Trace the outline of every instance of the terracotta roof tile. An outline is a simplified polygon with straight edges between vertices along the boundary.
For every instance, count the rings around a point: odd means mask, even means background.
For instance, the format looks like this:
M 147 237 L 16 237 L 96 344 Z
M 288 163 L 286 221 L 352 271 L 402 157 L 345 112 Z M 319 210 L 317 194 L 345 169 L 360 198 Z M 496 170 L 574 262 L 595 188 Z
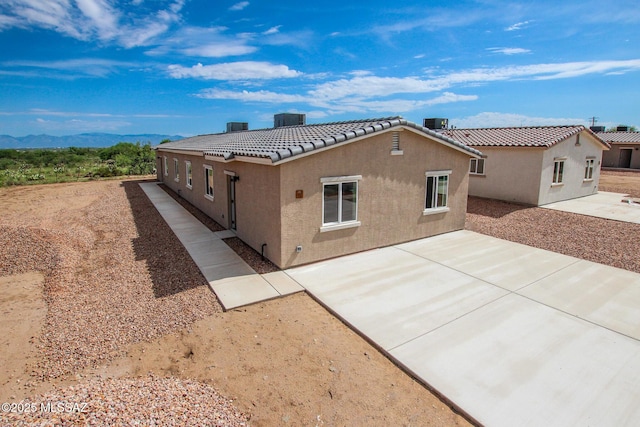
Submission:
M 580 125 L 572 126 L 550 126 L 528 127 L 488 128 L 464 129 L 448 129 L 442 132 L 442 134 L 472 147 L 494 146 L 515 147 L 543 147 L 548 148 L 568 138 L 585 130 L 595 137 L 606 146 L 608 145 L 601 140 L 590 130 L 584 126 Z
M 596 134 L 603 140 L 611 144 L 616 144 L 625 143 L 640 144 L 640 132 L 600 132 Z

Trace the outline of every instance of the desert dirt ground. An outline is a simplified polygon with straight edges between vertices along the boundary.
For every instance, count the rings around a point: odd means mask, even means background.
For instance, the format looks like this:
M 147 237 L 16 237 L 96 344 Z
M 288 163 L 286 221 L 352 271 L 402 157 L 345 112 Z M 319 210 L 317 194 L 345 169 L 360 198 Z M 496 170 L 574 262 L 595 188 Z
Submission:
M 165 421 L 174 419 L 180 401 L 188 400 L 185 390 L 209 395 L 211 386 L 235 408 L 234 425 L 246 418 L 251 426 L 293 425 L 465 425 L 469 423 L 426 388 L 405 373 L 304 293 L 224 312 L 199 271 L 133 179 L 4 188 L 0 189 L 0 323 L 2 330 L 0 356 L 0 402 L 60 400 L 74 395 L 89 399 L 88 414 L 0 414 L 0 425 L 38 425 L 45 424 L 90 425 L 126 424 L 135 414 L 162 413 Z M 201 400 L 188 409 L 191 423 L 203 426 L 229 409 L 220 404 L 204 412 Z M 90 414 L 105 405 L 101 402 L 114 402 L 110 414 Z M 142 425 L 158 419 L 142 418 Z M 131 399 L 133 383 L 137 394 Z

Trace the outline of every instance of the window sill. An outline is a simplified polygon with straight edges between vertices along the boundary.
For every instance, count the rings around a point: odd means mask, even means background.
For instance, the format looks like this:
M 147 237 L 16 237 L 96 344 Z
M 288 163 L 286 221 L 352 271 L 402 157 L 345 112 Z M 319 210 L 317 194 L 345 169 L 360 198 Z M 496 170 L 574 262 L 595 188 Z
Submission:
M 423 215 L 431 215 L 449 212 L 450 211 L 449 207 L 438 207 L 440 208 L 435 208 L 427 209 L 423 210 Z
M 337 230 L 352 228 L 358 227 L 362 224 L 361 223 L 360 221 L 349 221 L 351 222 L 347 222 L 338 224 L 324 225 L 320 228 L 320 232 L 327 232 Z
M 179 182 L 179 178 L 174 178 L 175 183 L 176 182 Z
M 553 183 L 552 182 L 551 187 L 559 187 L 564 185 L 564 183 Z
M 404 155 L 403 150 L 393 150 L 390 152 L 392 156 L 400 155 Z
M 192 185 L 187 184 L 186 187 L 188 189 L 192 190 Z
M 472 177 L 479 177 L 486 178 L 486 175 L 484 174 L 470 173 L 469 175 Z
M 209 200 L 212 201 L 214 200 L 214 197 L 210 195 L 206 194 L 205 193 L 204 197 Z
M 588 183 L 592 182 L 595 180 L 593 179 L 583 179 L 583 182 Z

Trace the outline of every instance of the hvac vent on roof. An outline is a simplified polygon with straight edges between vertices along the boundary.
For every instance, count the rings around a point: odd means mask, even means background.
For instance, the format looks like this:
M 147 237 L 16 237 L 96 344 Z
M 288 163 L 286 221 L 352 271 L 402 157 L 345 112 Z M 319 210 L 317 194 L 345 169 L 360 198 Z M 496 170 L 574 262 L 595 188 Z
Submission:
M 226 131 L 227 133 L 232 132 L 244 131 L 248 130 L 248 123 L 246 122 L 228 122 L 227 125 Z
M 285 126 L 291 126 L 306 125 L 306 114 L 283 113 L 274 115 L 274 128 L 277 128 Z
M 423 127 L 425 127 L 432 130 L 436 130 L 447 129 L 448 127 L 448 119 L 446 118 L 425 118 L 423 121 Z

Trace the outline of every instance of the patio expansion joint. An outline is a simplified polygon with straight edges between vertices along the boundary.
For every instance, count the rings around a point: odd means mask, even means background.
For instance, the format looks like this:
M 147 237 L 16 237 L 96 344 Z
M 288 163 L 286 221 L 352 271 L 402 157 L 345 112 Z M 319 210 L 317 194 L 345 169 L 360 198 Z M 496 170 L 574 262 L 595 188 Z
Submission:
M 520 294 L 520 291 L 535 284 L 568 268 L 583 260 L 582 259 L 573 257 L 574 261 L 548 274 L 518 288 L 515 290 L 510 290 L 473 275 L 466 273 L 424 256 L 417 254 L 405 249 L 394 246 L 397 249 L 437 264 L 449 269 L 500 289 L 506 291 L 507 293 L 472 310 L 452 320 L 433 329 L 423 333 L 391 348 L 386 350 L 390 352 L 406 344 L 431 333 L 449 324 L 505 297 L 513 294 L 567 315 L 601 328 L 609 330 L 619 335 L 638 341 L 640 340 L 634 337 L 612 329 L 580 316 L 550 305 L 543 303 L 525 295 Z

